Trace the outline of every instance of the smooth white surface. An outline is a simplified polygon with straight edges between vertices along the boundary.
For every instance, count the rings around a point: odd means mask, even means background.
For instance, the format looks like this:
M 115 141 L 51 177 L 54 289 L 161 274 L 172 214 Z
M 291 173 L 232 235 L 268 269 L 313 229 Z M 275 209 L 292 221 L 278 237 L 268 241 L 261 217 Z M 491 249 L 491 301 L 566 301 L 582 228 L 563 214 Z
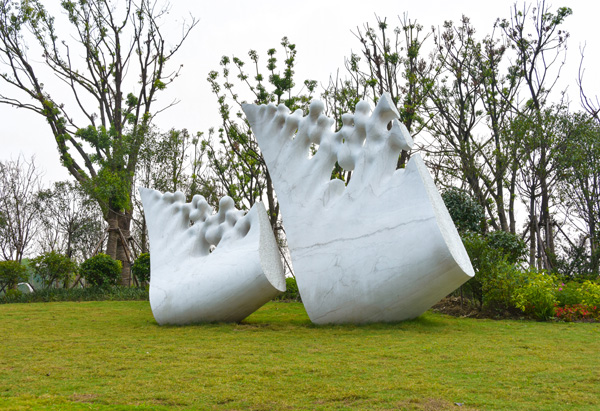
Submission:
M 186 203 L 182 192 L 160 194 L 157 190 L 139 188 L 144 208 L 150 242 L 151 273 L 150 286 L 150 302 L 153 315 L 159 324 L 182 324 L 221 321 L 240 321 L 285 289 L 284 273 L 277 245 L 263 204 L 256 202 L 247 214 L 235 209 L 232 198 L 224 197 L 220 200 L 219 211 L 215 214 L 202 196 L 194 196 L 191 203 Z
M 421 158 L 414 154 L 405 169 L 395 170 L 400 150 L 411 147 L 412 140 L 405 127 L 396 120 L 399 116 L 389 96 L 384 93 L 372 114 L 368 102 L 359 102 L 354 115 L 345 114 L 340 132 L 332 132 L 333 121 L 323 115 L 324 105 L 319 101 L 312 102 L 308 116 L 303 117 L 301 112 L 290 113 L 286 107 L 243 105 L 245 111 L 269 169 L 280 205 L 297 281 L 304 305 L 311 320 L 316 323 L 358 323 L 382 321 L 398 321 L 417 317 L 475 274 L 461 240 L 440 196 Z M 348 170 L 354 170 L 347 186 L 341 180 L 330 180 L 331 172 L 336 161 Z M 311 144 L 319 145 L 316 154 L 310 157 Z

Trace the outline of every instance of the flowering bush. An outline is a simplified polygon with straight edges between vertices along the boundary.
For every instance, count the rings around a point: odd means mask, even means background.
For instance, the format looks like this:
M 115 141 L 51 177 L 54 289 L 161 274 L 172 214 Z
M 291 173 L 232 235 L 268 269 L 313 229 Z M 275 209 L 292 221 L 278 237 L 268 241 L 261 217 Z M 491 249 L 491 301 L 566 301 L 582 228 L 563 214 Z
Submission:
M 557 284 L 557 277 L 544 271 L 535 271 L 533 270 L 528 272 L 528 277 L 525 284 L 516 290 L 514 297 L 515 306 L 520 309 L 525 313 L 533 316 L 541 320 L 546 320 L 554 316 L 554 310 L 558 302 L 556 295 L 558 289 Z
M 600 321 L 600 306 L 596 305 L 592 306 L 581 304 L 572 305 L 563 307 L 556 307 L 555 311 L 556 311 L 555 315 L 556 319 L 569 322 L 574 321 Z
M 557 292 L 556 294 L 558 302 L 558 306 L 563 307 L 572 305 L 581 304 L 583 296 L 579 289 L 582 286 L 579 282 L 571 281 L 566 283 L 562 282 L 557 285 Z

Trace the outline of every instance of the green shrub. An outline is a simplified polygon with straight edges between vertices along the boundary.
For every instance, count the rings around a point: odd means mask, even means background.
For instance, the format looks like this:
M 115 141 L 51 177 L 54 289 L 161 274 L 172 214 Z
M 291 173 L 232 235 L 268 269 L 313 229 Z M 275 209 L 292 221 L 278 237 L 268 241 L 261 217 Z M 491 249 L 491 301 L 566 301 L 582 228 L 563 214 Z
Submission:
M 524 273 L 517 264 L 525 254 L 525 245 L 520 238 L 512 234 L 500 231 L 484 235 L 473 232 L 466 232 L 461 235 L 465 248 L 470 258 L 476 276 L 470 280 L 463 286 L 463 290 L 471 294 L 474 299 L 479 302 L 480 309 L 484 306 L 494 309 L 507 309 L 514 308 L 514 292 L 526 283 L 528 275 Z
M 82 263 L 80 268 L 80 272 L 87 284 L 94 286 L 102 287 L 106 286 L 117 285 L 120 279 L 122 266 L 120 261 L 115 260 L 105 254 L 101 253 L 90 258 Z
M 515 306 L 527 314 L 532 315 L 536 318 L 542 320 L 546 320 L 554 316 L 555 307 L 558 303 L 557 295 L 557 278 L 553 275 L 544 271 L 529 270 L 526 284 L 516 290 L 515 295 Z
M 45 302 L 72 301 L 102 301 L 106 300 L 117 301 L 135 300 L 148 301 L 149 297 L 149 293 L 147 288 L 115 286 L 75 288 L 70 289 L 54 288 L 41 289 L 33 293 L 8 293 L 0 298 L 0 304 L 7 303 L 22 303 Z
M 48 288 L 57 283 L 67 288 L 69 281 L 75 277 L 78 269 L 77 263 L 64 255 L 52 251 L 42 254 L 35 258 L 30 260 L 30 265 L 35 275 L 40 278 L 41 281 L 44 288 Z
M 566 283 L 559 283 L 558 288 L 556 295 L 558 301 L 557 305 L 560 307 L 571 306 L 581 304 L 583 296 L 579 289 L 581 287 L 580 283 L 574 281 L 570 281 Z
M 489 234 L 488 234 L 486 239 L 489 246 L 505 255 L 508 262 L 513 264 L 522 261 L 527 252 L 526 244 L 519 236 L 505 231 L 495 231 Z
M 485 306 L 489 309 L 494 309 L 498 311 L 509 310 L 515 308 L 515 296 L 518 290 L 526 284 L 527 280 L 527 274 L 514 264 L 512 264 L 505 260 L 502 260 L 497 262 L 493 269 L 483 277 L 482 286 L 482 293 Z
M 592 306 L 600 306 L 600 284 L 598 284 L 589 280 L 585 280 L 578 288 L 578 291 L 581 295 L 581 304 Z
M 21 264 L 17 261 L 2 261 L 0 264 L 0 291 L 5 290 L 10 290 L 15 288 L 19 282 L 23 282 L 28 280 L 27 271 L 25 266 Z
M 276 300 L 295 301 L 301 302 L 301 297 L 298 288 L 297 283 L 295 278 L 291 277 L 286 277 L 286 291 L 278 296 L 277 296 Z
M 482 230 L 482 224 L 485 216 L 483 207 L 479 204 L 466 192 L 457 188 L 453 187 L 443 192 L 441 196 L 451 217 L 459 232 L 464 232 L 468 231 L 479 232 Z
M 501 252 L 490 247 L 485 237 L 480 234 L 472 232 L 467 232 L 462 235 L 463 243 L 471 261 L 475 274 L 476 275 L 464 285 L 464 290 L 472 296 L 479 304 L 482 309 L 485 298 L 484 291 L 490 287 L 483 287 L 489 278 L 498 278 L 502 275 L 500 271 L 504 270 L 507 263 L 506 260 Z
M 149 283 L 150 279 L 150 253 L 141 253 L 135 261 L 130 270 L 137 280 L 140 286 Z

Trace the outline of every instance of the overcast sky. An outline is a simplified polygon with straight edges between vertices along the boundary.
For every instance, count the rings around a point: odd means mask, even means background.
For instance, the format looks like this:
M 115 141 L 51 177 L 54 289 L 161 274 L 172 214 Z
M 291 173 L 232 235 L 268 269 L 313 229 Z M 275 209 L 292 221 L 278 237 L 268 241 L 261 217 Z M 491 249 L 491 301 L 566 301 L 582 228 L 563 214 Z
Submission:
M 192 133 L 219 126 L 218 106 L 206 80 L 209 70 L 219 70 L 219 62 L 222 55 L 235 55 L 246 59 L 248 50 L 255 49 L 266 62 L 266 49 L 278 47 L 282 37 L 287 36 L 297 47 L 296 79 L 299 84 L 305 79 L 313 79 L 325 85 L 330 75 L 343 66 L 344 58 L 361 47 L 352 32 L 366 23 L 375 24 L 375 14 L 385 19 L 394 28 L 398 22 L 398 17 L 406 13 L 424 26 L 424 30 L 430 31 L 432 26 L 441 26 L 445 20 L 458 21 L 463 14 L 469 16 L 480 36 L 490 33 L 494 22 L 498 17 L 509 18 L 513 1 L 445 0 L 400 1 L 396 0 L 340 1 L 313 0 L 294 2 L 276 0 L 260 1 L 235 0 L 221 1 L 188 1 L 176 0 L 173 4 L 169 17 L 175 27 L 191 14 L 200 21 L 172 62 L 174 67 L 180 63 L 184 65 L 180 78 L 161 95 L 157 107 L 165 105 L 176 98 L 180 103 L 161 114 L 155 121 L 163 130 L 187 128 Z M 600 95 L 599 69 L 600 59 L 600 39 L 598 35 L 598 17 L 600 13 L 600 3 L 590 0 L 552 1 L 553 10 L 561 6 L 571 7 L 574 13 L 566 21 L 564 28 L 571 33 L 567 63 L 562 73 L 561 88 L 567 87 L 573 109 L 580 109 L 576 80 L 580 59 L 579 47 L 586 44 L 584 65 L 586 69 L 585 84 L 590 93 Z M 38 166 L 45 171 L 45 178 L 47 182 L 70 178 L 67 173 L 59 164 L 59 157 L 48 125 L 33 113 L 0 106 L 0 160 L 15 158 L 21 153 L 28 157 L 35 155 Z M 55 11 L 60 0 L 49 0 L 43 3 Z M 168 35 L 176 40 L 178 32 L 169 25 Z M 0 85 L 6 93 L 5 84 Z

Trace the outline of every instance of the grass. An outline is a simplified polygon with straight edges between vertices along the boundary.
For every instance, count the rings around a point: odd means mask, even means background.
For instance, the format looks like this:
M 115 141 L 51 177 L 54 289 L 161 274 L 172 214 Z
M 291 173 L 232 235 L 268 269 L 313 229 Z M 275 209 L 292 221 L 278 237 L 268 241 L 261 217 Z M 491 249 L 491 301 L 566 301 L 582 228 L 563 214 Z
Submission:
M 310 323 L 300 303 L 271 302 L 240 324 L 210 324 L 181 327 L 159 327 L 153 319 L 148 302 L 139 301 L 105 302 L 10 304 L 0 305 L 0 409 L 17 410 L 42 409 L 53 410 L 206 409 L 210 410 L 377 409 L 441 410 L 449 409 L 513 410 L 600 410 L 600 324 L 548 323 L 462 319 L 428 312 L 415 321 L 393 324 L 376 324 L 365 326 L 315 326 Z

